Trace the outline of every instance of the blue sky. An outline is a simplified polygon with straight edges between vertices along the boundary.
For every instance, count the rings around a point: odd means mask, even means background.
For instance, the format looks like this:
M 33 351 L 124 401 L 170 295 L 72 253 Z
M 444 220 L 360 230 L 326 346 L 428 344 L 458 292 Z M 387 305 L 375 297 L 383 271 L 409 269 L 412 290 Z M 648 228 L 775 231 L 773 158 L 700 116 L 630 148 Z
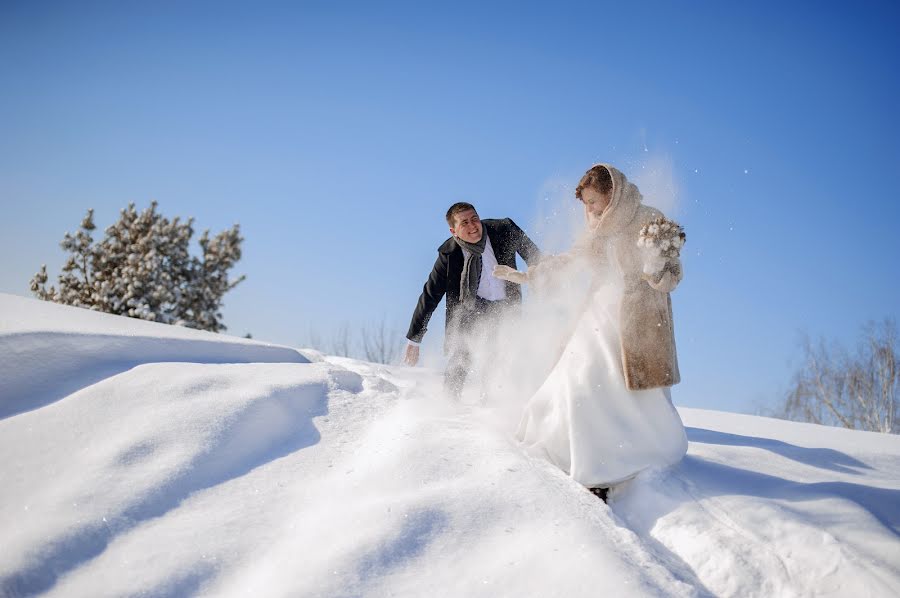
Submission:
M 799 358 L 799 330 L 852 344 L 865 321 L 900 315 L 900 270 L 895 230 L 900 186 L 900 9 L 892 2 L 697 2 L 493 3 L 205 2 L 5 2 L 0 3 L 0 253 L 0 291 L 28 296 L 28 281 L 43 262 L 54 275 L 65 258 L 57 243 L 93 206 L 99 227 L 107 226 L 129 201 L 144 207 L 154 198 L 165 215 L 195 216 L 198 228 L 221 230 L 239 221 L 246 240 L 238 271 L 249 278 L 225 298 L 228 332 L 294 345 L 304 345 L 312 328 L 325 337 L 345 322 L 353 328 L 385 318 L 402 336 L 438 246 L 447 235 L 442 213 L 456 200 L 475 202 L 483 217 L 512 217 L 542 242 L 554 210 L 575 210 L 571 190 L 584 170 L 597 160 L 615 164 L 632 178 L 666 182 L 658 202 L 688 230 L 684 282 L 673 297 L 683 382 L 673 393 L 681 405 L 740 411 L 777 403 Z M 425 347 L 435 352 L 442 331 L 432 328 Z

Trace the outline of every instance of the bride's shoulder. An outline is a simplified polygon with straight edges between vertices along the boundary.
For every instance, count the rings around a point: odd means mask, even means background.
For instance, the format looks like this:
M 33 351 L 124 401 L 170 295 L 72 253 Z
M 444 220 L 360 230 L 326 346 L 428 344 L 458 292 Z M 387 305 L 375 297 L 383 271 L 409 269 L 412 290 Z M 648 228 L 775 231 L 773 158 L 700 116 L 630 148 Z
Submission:
M 665 216 L 661 211 L 653 207 L 645 205 L 641 205 L 638 210 L 631 224 L 631 228 L 639 230 L 652 221 Z
M 641 205 L 641 206 L 638 212 L 638 218 L 644 221 L 648 221 L 656 219 L 661 217 L 665 217 L 664 213 L 658 209 L 651 206 L 645 205 Z

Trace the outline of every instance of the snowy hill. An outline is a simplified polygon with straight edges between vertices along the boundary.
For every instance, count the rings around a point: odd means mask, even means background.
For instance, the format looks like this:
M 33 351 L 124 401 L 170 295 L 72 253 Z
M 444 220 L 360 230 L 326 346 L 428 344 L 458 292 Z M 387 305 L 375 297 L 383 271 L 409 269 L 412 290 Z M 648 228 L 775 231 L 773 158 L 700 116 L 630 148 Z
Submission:
M 0 596 L 246 595 L 281 596 L 892 596 L 900 595 L 900 437 L 681 408 L 690 441 L 688 456 L 677 467 L 645 474 L 613 490 L 608 507 L 548 464 L 524 455 L 491 408 L 451 404 L 438 395 L 439 378 L 434 371 L 377 365 L 0 295 L 0 531 Z

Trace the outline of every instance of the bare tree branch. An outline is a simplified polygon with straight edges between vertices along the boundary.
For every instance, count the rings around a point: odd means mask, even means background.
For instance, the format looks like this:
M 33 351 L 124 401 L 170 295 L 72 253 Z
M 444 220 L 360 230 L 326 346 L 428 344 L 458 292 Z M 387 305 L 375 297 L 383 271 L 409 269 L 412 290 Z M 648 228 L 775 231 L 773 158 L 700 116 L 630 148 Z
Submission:
M 388 364 L 393 362 L 399 356 L 399 346 L 396 339 L 400 338 L 399 334 L 393 329 L 388 330 L 384 318 L 376 325 L 372 326 L 368 325 L 364 327 L 362 331 L 363 347 L 366 359 L 374 363 Z
M 850 354 L 837 345 L 829 349 L 822 340 L 815 347 L 808 338 L 804 338 L 801 344 L 805 359 L 800 369 L 795 373 L 791 389 L 785 397 L 781 413 L 786 418 L 829 425 L 838 425 L 848 428 L 891 433 L 900 432 L 896 418 L 900 381 L 898 338 L 896 323 L 888 319 L 877 325 L 872 323 L 865 326 L 855 354 Z

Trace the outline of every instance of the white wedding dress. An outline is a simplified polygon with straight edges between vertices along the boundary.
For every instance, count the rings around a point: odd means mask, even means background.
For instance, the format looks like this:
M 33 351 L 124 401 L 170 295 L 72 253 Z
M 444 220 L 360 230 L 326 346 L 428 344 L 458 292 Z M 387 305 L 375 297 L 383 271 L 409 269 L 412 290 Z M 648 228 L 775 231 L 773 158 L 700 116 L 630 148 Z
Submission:
M 687 442 L 683 425 L 679 415 L 672 404 L 668 387 L 637 391 L 628 390 L 625 385 L 619 337 L 619 306 L 622 291 L 611 284 L 590 293 L 586 307 L 553 370 L 527 404 L 516 435 L 530 453 L 542 456 L 566 472 L 576 481 L 588 487 L 606 487 L 629 478 L 650 467 L 662 467 L 678 462 L 686 452 Z

